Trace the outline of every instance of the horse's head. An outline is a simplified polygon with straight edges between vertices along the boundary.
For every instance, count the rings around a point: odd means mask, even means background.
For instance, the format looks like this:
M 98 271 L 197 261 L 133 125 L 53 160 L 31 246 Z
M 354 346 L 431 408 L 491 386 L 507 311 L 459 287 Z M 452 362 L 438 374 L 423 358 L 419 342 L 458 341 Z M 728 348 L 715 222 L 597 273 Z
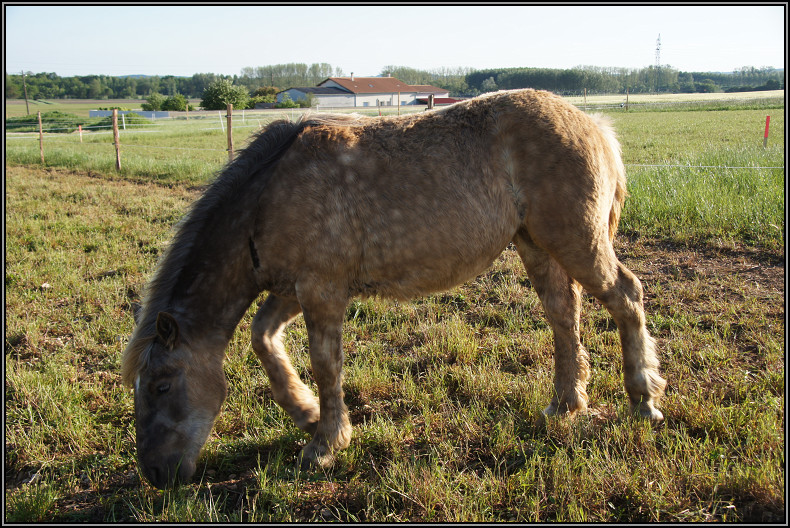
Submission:
M 134 380 L 134 397 L 138 459 L 142 474 L 156 487 L 162 489 L 190 479 L 196 470 L 196 460 L 209 434 L 227 393 L 227 386 L 220 358 L 193 349 L 195 345 L 182 336 L 175 318 L 168 313 L 159 312 L 156 322 L 156 335 L 149 345 L 146 357 Z

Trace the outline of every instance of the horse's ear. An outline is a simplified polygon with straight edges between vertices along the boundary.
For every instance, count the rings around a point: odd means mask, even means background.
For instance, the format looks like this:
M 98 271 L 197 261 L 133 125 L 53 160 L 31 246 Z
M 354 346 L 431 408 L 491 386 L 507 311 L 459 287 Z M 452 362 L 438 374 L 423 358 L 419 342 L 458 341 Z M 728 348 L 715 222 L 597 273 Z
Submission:
M 172 315 L 166 312 L 159 312 L 156 323 L 156 330 L 158 339 L 169 349 L 172 349 L 178 340 L 179 336 L 179 330 L 178 323 Z

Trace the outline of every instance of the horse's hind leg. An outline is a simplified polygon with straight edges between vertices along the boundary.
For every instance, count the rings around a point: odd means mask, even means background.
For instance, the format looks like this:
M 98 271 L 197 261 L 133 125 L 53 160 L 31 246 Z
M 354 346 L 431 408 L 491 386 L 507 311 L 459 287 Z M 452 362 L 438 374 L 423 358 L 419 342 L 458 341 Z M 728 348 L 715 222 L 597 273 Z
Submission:
M 568 274 L 579 282 L 587 292 L 596 297 L 612 315 L 619 330 L 623 355 L 624 382 L 633 410 L 642 416 L 655 421 L 663 420 L 663 414 L 654 406 L 663 394 L 666 382 L 659 374 L 654 340 L 647 331 L 643 306 L 643 291 L 640 280 L 617 259 L 607 232 L 603 229 L 596 231 L 593 225 L 578 221 L 572 234 L 546 225 L 532 226 L 527 237 L 531 236 L 533 241 L 545 249 L 564 269 Z
M 588 353 L 581 343 L 579 330 L 581 298 L 581 286 L 564 271 L 561 266 L 544 251 L 538 247 L 524 234 L 518 234 L 514 240 L 519 254 L 544 308 L 545 314 L 552 328 L 554 336 L 555 354 L 554 394 L 550 404 L 543 412 L 547 415 L 582 412 L 587 408 L 586 386 L 589 375 Z
M 311 434 L 314 434 L 319 418 L 319 405 L 311 390 L 300 380 L 285 351 L 282 342 L 282 333 L 287 324 L 301 312 L 301 307 L 296 300 L 270 295 L 259 309 L 253 321 L 252 330 L 252 342 L 253 348 L 268 374 L 275 401 L 286 410 L 299 428 Z
M 659 374 L 659 363 L 655 349 L 655 340 L 648 334 L 643 306 L 643 288 L 638 278 L 615 257 L 613 250 L 609 244 L 608 249 L 610 266 L 608 272 L 601 274 L 607 279 L 601 280 L 593 274 L 593 281 L 584 287 L 603 304 L 613 317 L 617 325 L 621 341 L 623 356 L 624 384 L 630 399 L 632 410 L 641 416 L 656 421 L 663 421 L 663 415 L 655 406 L 664 392 L 666 381 Z

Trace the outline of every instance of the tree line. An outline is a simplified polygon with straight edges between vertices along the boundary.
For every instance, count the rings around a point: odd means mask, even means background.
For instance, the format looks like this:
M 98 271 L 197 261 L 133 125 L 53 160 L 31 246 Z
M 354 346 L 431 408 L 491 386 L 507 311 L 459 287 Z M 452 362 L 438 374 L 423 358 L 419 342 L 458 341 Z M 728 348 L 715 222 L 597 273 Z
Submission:
M 657 68 L 652 65 L 646 68 L 636 69 L 583 66 L 571 69 L 527 68 L 513 68 L 477 70 L 468 74 L 466 80 L 470 88 L 485 92 L 500 89 L 513 89 L 527 87 L 549 90 L 560 94 L 597 93 L 644 93 L 690 93 L 780 89 L 784 87 L 784 71 L 767 68 L 742 67 L 730 73 L 702 72 L 681 72 L 669 66 Z
M 431 70 L 420 70 L 404 66 L 385 66 L 378 75 L 395 77 L 409 84 L 429 84 L 448 90 L 452 96 L 473 96 L 494 90 L 532 87 L 563 94 L 594 93 L 697 92 L 738 91 L 785 88 L 784 70 L 746 66 L 727 73 L 707 72 L 682 72 L 669 66 L 657 68 L 652 66 L 636 69 L 584 66 L 568 69 L 534 68 L 498 68 L 494 69 L 442 68 Z M 219 84 L 246 93 L 250 101 L 272 101 L 277 91 L 293 87 L 314 86 L 329 77 L 346 75 L 342 70 L 325 63 L 308 64 L 291 63 L 274 65 L 242 68 L 240 75 L 225 75 L 199 72 L 190 77 L 168 76 L 116 76 L 96 75 L 61 77 L 54 73 L 6 73 L 5 98 L 20 99 L 26 96 L 30 99 L 144 99 L 156 94 L 166 97 L 203 98 L 208 88 Z

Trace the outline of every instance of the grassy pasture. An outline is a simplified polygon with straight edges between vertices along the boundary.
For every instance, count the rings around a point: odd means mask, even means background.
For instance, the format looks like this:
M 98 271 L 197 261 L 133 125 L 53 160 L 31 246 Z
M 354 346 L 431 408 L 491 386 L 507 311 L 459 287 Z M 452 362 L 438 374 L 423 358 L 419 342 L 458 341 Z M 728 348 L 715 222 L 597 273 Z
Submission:
M 742 103 L 749 103 L 762 99 L 784 99 L 784 90 L 771 90 L 773 91 L 751 92 L 717 93 L 684 93 L 652 94 L 630 94 L 628 98 L 629 104 L 640 105 L 655 105 L 675 103 L 706 103 L 728 101 Z M 625 102 L 626 98 L 625 94 L 608 94 L 606 95 L 570 96 L 565 98 L 573 104 L 581 106 L 585 104 L 592 105 L 600 104 L 607 105 L 618 105 Z
M 201 187 L 226 160 L 223 133 L 177 122 L 152 132 L 126 134 L 122 173 L 115 174 L 111 138 L 97 134 L 54 147 L 41 168 L 36 141 L 6 139 L 5 522 L 87 521 L 437 521 L 685 522 L 690 521 L 781 522 L 785 520 L 784 169 L 686 169 L 668 165 L 759 167 L 784 166 L 784 119 L 772 112 L 772 140 L 762 149 L 763 110 L 612 113 L 628 166 L 630 192 L 616 246 L 620 258 L 643 280 L 649 329 L 658 340 L 663 373 L 670 383 L 662 408 L 667 421 L 655 429 L 628 416 L 616 327 L 596 300 L 584 298 L 582 336 L 591 356 L 590 413 L 573 420 L 542 418 L 540 411 L 550 399 L 553 341 L 538 300 L 513 250 L 508 250 L 480 277 L 448 292 L 399 304 L 375 298 L 350 303 L 343 333 L 347 358 L 344 387 L 354 427 L 353 442 L 330 471 L 299 472 L 294 461 L 307 439 L 273 401 L 268 382 L 248 342 L 253 305 L 229 346 L 225 368 L 231 391 L 204 452 L 194 484 L 163 493 L 141 482 L 136 470 L 132 394 L 119 383 L 120 354 L 132 327 L 131 312 L 175 224 Z M 310 381 L 305 325 L 300 319 L 288 331 L 285 343 L 301 376 Z M 252 129 L 239 128 L 237 146 Z
M 140 99 L 115 99 L 109 100 L 75 99 L 29 100 L 26 107 L 24 99 L 6 99 L 6 117 L 19 117 L 27 115 L 28 107 L 32 115 L 36 115 L 36 112 L 60 111 L 74 114 L 80 117 L 89 117 L 89 110 L 96 110 L 100 108 L 120 107 L 132 110 L 141 109 L 141 105 L 147 101 Z M 200 100 L 189 100 L 189 104 L 198 105 Z

